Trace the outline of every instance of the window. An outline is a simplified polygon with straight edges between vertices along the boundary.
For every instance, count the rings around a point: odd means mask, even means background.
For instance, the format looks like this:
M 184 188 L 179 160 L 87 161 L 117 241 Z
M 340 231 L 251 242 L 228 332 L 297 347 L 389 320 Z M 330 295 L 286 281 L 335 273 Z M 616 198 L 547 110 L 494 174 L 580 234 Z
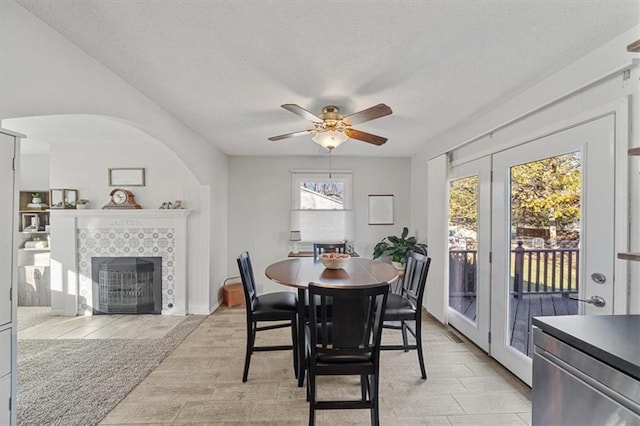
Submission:
M 343 172 L 333 172 L 330 179 L 328 172 L 292 172 L 293 205 L 293 209 L 310 210 L 348 210 L 351 206 L 351 173 Z
M 316 242 L 335 242 L 353 239 L 353 213 L 351 209 L 351 172 L 333 172 L 329 179 L 329 173 L 324 171 L 300 172 L 293 171 L 292 176 L 292 206 L 290 222 L 291 230 L 300 230 L 302 241 L 301 251 L 307 249 L 305 242 L 309 244 Z

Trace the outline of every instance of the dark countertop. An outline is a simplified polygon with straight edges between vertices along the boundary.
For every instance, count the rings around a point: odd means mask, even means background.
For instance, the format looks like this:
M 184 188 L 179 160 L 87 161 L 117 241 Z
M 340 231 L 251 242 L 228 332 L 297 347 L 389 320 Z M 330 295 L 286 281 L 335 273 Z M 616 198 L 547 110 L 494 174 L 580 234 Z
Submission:
M 640 381 L 640 315 L 605 315 L 577 316 L 561 316 L 533 317 L 533 325 L 539 328 L 544 332 L 635 378 Z

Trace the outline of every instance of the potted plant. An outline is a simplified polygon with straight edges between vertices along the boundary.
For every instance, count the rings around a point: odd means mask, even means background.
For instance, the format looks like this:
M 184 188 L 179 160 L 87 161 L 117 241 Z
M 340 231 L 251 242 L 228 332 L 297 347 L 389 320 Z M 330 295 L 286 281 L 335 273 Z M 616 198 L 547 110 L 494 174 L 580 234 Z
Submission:
M 40 204 L 42 201 L 41 197 L 41 193 L 37 192 L 31 194 L 32 198 L 32 203 L 35 204 Z
M 401 236 L 389 236 L 384 238 L 374 246 L 373 257 L 375 259 L 384 255 L 388 256 L 395 267 L 402 270 L 407 261 L 407 253 L 410 251 L 414 251 L 426 255 L 427 253 L 427 245 L 422 243 L 418 243 L 415 237 L 407 237 L 408 233 L 408 228 L 404 227 Z
M 85 199 L 81 198 L 76 201 L 76 208 L 79 209 L 84 209 L 88 208 L 88 205 L 90 201 L 87 199 Z

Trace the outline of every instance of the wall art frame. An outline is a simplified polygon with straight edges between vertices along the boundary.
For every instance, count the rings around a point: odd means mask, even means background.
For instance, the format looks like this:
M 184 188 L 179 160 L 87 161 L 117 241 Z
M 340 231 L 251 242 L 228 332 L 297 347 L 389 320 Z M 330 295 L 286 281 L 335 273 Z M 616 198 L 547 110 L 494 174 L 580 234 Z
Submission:
M 369 194 L 369 225 L 394 225 L 394 196 L 391 194 Z
M 108 168 L 108 184 L 110 187 L 131 186 L 145 186 L 145 168 Z

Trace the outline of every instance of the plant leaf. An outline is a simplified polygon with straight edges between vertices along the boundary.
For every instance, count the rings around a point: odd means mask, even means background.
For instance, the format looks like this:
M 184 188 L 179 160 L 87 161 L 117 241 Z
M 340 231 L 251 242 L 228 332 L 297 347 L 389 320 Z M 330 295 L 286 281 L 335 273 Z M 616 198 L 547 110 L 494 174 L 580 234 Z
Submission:
M 409 232 L 407 227 L 403 227 L 403 231 L 401 235 L 402 239 L 405 239 L 408 234 L 408 232 Z
M 390 236 L 386 238 L 390 241 L 389 242 L 395 245 L 401 244 L 401 240 L 396 236 Z
M 377 244 L 374 248 L 373 255 L 373 259 L 375 259 L 383 255 L 386 250 L 388 249 L 388 245 L 386 242 L 382 241 Z

